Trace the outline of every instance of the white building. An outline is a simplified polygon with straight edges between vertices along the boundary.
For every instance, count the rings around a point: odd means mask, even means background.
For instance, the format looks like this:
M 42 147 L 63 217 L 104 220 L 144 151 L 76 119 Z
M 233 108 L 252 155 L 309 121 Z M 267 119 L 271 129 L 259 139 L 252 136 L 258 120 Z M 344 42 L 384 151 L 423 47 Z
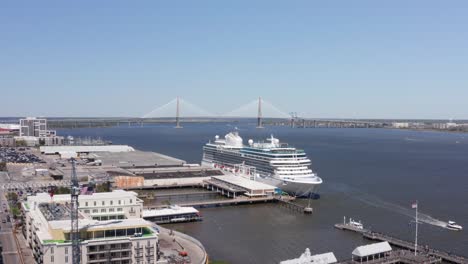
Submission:
M 409 123 L 407 122 L 393 122 L 392 125 L 395 128 L 409 128 Z
M 144 264 L 157 262 L 158 233 L 152 228 L 152 223 L 142 219 L 143 202 L 137 198 L 137 193 L 120 190 L 110 192 L 79 196 L 79 220 L 81 255 L 81 263 L 109 263 L 122 264 L 139 263 Z M 52 198 L 46 193 L 41 193 L 34 196 L 29 196 L 21 206 L 25 213 L 25 225 L 24 232 L 27 242 L 33 251 L 36 263 L 66 264 L 72 262 L 72 251 L 70 237 L 71 228 L 70 211 L 70 195 L 56 195 Z
M 24 119 L 20 119 L 20 136 L 42 137 L 46 137 L 47 135 L 47 120 L 42 118 L 28 117 Z
M 62 155 L 63 152 L 67 155 L 70 155 L 70 153 L 74 153 L 75 156 L 78 156 L 78 154 L 86 153 L 107 152 L 131 152 L 136 150 L 128 145 L 113 145 L 91 146 L 84 145 L 86 146 L 40 146 L 40 152 L 47 155 L 56 155 L 54 154 Z
M 322 254 L 312 255 L 308 247 L 305 252 L 298 258 L 289 260 L 281 261 L 280 264 L 308 264 L 312 263 L 317 264 L 328 264 L 337 263 L 337 260 L 335 256 L 332 252 Z

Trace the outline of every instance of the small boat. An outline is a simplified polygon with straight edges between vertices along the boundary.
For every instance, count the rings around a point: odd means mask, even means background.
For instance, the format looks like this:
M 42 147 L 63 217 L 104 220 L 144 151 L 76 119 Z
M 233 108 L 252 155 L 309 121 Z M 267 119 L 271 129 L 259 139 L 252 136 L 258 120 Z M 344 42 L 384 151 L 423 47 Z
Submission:
M 349 225 L 354 227 L 358 229 L 363 229 L 363 225 L 359 220 L 359 222 L 354 220 L 351 218 L 350 217 L 349 224 Z
M 451 230 L 459 231 L 463 229 L 462 226 L 461 226 L 457 224 L 455 223 L 457 222 L 452 221 L 448 221 L 448 225 L 447 223 L 446 227 Z

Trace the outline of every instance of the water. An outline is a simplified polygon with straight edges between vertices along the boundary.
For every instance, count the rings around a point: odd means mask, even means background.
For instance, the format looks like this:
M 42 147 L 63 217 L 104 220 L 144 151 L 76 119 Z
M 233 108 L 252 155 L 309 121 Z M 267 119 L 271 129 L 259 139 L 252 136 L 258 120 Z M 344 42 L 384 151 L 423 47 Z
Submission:
M 212 259 L 219 259 L 234 263 L 276 263 L 282 260 L 299 256 L 307 246 L 314 253 L 334 252 L 339 259 L 349 258 L 353 248 L 369 242 L 355 234 L 334 229 L 333 224 L 343 221 L 343 216 L 362 220 L 364 226 L 408 240 L 414 240 L 414 210 L 410 208 L 413 201 L 418 200 L 420 216 L 419 243 L 460 254 L 468 255 L 468 235 L 466 231 L 456 232 L 442 228 L 448 220 L 453 220 L 468 228 L 468 134 L 375 129 L 295 129 L 284 127 L 272 127 L 257 131 L 254 124 L 184 124 L 184 129 L 173 129 L 173 125 L 161 125 L 146 127 L 125 127 L 66 130 L 58 131 L 63 135 L 102 137 L 117 144 L 129 144 L 138 149 L 160 152 L 195 163 L 200 163 L 204 143 L 218 135 L 223 135 L 237 127 L 246 142 L 250 138 L 263 139 L 273 134 L 281 140 L 304 150 L 312 160 L 314 169 L 325 180 L 320 189 L 321 199 L 313 201 L 314 212 L 312 216 L 295 213 L 272 204 L 203 209 L 204 222 L 178 224 L 173 227 L 197 238 L 204 244 Z

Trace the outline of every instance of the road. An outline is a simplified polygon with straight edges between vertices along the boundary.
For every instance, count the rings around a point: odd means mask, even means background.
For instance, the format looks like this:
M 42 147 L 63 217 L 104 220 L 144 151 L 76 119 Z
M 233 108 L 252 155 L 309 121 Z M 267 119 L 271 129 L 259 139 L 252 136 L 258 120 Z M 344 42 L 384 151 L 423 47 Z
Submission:
M 18 248 L 12 231 L 12 223 L 10 222 L 3 223 L 3 219 L 7 219 L 7 215 L 4 211 L 6 207 L 9 212 L 9 207 L 5 195 L 4 191 L 0 188 L 0 200 L 1 206 L 0 221 L 0 241 L 2 245 L 3 249 L 2 254 L 4 263 L 21 263 L 21 259 L 18 252 Z

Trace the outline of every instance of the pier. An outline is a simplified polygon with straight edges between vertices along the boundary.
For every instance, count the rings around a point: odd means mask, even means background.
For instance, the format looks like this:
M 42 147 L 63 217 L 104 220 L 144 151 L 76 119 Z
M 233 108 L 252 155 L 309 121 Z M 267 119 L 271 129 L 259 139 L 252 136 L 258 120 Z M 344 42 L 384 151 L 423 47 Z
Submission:
M 284 199 L 283 197 L 279 197 L 281 198 L 276 199 L 278 203 L 282 206 L 286 207 L 286 208 L 300 212 L 307 213 L 312 213 L 312 208 L 307 206 L 303 206 L 299 204 L 292 202 L 292 201 L 296 199 L 290 199 L 288 198 Z
M 368 261 L 359 262 L 355 260 L 351 260 L 341 261 L 337 264 L 354 264 L 358 263 L 373 264 L 398 264 L 402 263 L 415 264 L 421 264 L 419 263 L 430 264 L 441 263 L 441 259 L 436 257 L 428 256 L 424 256 L 420 255 L 416 256 L 413 253 L 406 250 L 395 250 L 397 251 L 392 251 L 386 254 L 384 257 L 380 258 L 367 260 Z
M 257 197 L 253 197 L 237 196 L 239 197 L 229 199 L 215 200 L 194 201 L 190 202 L 184 202 L 177 204 L 178 206 L 185 207 L 205 208 L 241 205 L 261 203 L 276 203 L 294 211 L 308 213 L 306 209 L 307 207 L 291 202 L 295 200 L 295 197 L 287 196 L 283 196 L 279 197 L 275 196 Z M 165 207 L 168 205 L 146 205 L 143 209 L 156 209 Z
M 339 223 L 341 224 L 335 224 L 335 228 L 355 232 L 361 234 L 365 238 L 370 240 L 379 241 L 386 241 L 393 246 L 403 249 L 409 250 L 414 252 L 414 243 L 396 238 L 382 233 L 376 232 L 366 229 L 360 229 L 348 224 Z M 430 258 L 436 258 L 440 259 L 445 262 L 452 263 L 468 264 L 468 258 L 461 256 L 423 246 L 418 246 L 417 249 L 418 255 L 424 256 Z M 396 262 L 375 262 L 378 263 L 398 263 Z M 420 262 L 412 262 L 415 263 L 422 263 Z M 435 261 L 430 263 L 436 263 Z

